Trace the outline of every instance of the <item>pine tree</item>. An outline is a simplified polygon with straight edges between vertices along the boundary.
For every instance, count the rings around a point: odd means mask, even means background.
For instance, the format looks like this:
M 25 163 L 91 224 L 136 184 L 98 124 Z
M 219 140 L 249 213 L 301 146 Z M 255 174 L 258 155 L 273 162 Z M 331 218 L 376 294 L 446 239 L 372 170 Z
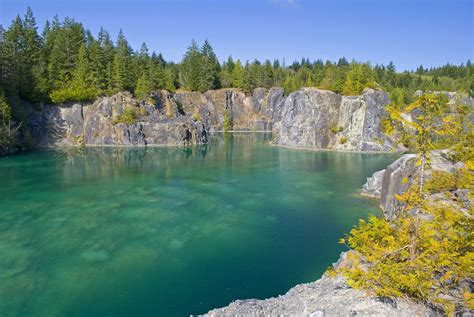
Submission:
M 220 88 L 220 80 L 219 76 L 220 70 L 220 65 L 218 60 L 209 41 L 206 39 L 201 49 L 202 62 L 201 66 L 201 70 L 200 91 L 203 92 L 207 91 L 207 90 Z
M 357 95 L 362 93 L 363 89 L 368 87 L 375 88 L 375 83 L 374 76 L 372 70 L 368 64 L 359 64 L 355 62 L 352 62 L 347 73 L 346 80 L 342 92 L 346 95 Z
M 135 89 L 135 95 L 138 99 L 142 101 L 147 99 L 146 98 L 150 95 L 151 89 L 151 84 L 148 77 L 146 73 L 142 73 L 142 75 L 138 78 L 137 83 Z
M 337 75 L 337 71 L 336 66 L 332 63 L 328 61 L 327 61 L 324 66 L 324 76 L 319 86 L 319 88 L 327 90 L 335 91 L 336 89 Z
M 235 62 L 233 60 L 231 56 L 230 55 L 225 63 L 224 61 L 224 63 L 219 76 L 222 87 L 232 87 L 232 74 L 235 66 Z
M 91 100 L 97 97 L 98 91 L 97 87 L 94 84 L 94 73 L 90 70 L 92 69 L 85 45 L 82 44 L 79 51 L 76 64 L 73 73 L 71 81 L 67 83 L 64 87 L 53 91 L 50 95 L 52 101 L 57 102 L 76 101 Z
M 23 30 L 24 52 L 23 70 L 21 87 L 20 88 L 20 94 L 30 100 L 36 100 L 39 93 L 36 88 L 37 81 L 35 68 L 38 64 L 41 44 L 41 40 L 37 33 L 37 28 L 36 21 L 33 15 L 33 13 L 30 7 L 28 7 L 23 21 Z
M 239 58 L 236 62 L 232 72 L 232 87 L 237 88 L 243 89 L 244 85 L 244 69 L 241 63 L 241 62 Z
M 181 87 L 193 91 L 199 91 L 202 86 L 201 84 L 202 66 L 202 55 L 195 40 L 192 40 L 192 42 L 184 56 L 179 69 L 179 76 Z
M 113 91 L 115 92 L 123 90 L 131 90 L 134 88 L 134 84 L 132 66 L 132 51 L 126 39 L 122 30 L 120 30 L 119 33 L 116 46 L 116 53 L 114 57 L 112 69 L 112 83 Z
M 149 74 L 151 89 L 153 90 L 162 89 L 166 89 L 166 80 L 165 67 L 165 63 L 162 58 L 158 58 L 154 53 L 149 61 Z
M 96 70 L 97 72 L 98 86 L 101 92 L 108 92 L 112 91 L 113 85 L 112 79 L 113 75 L 113 64 L 115 52 L 114 46 L 109 34 L 105 29 L 101 28 L 99 32 L 97 41 L 98 45 L 97 52 L 96 54 L 91 55 L 91 62 Z

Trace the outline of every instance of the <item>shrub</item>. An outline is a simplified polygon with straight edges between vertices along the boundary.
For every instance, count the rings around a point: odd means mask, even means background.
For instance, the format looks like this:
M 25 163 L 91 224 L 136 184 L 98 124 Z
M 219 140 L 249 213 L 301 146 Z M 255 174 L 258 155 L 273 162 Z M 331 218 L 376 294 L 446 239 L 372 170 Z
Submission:
M 80 88 L 69 87 L 53 91 L 49 95 L 52 102 L 55 103 L 61 103 L 69 101 L 86 101 L 95 99 L 97 96 L 97 90 L 91 87 L 87 88 Z
M 443 201 L 426 199 L 426 192 L 420 193 L 417 183 L 411 187 L 403 194 L 396 197 L 405 205 L 396 218 L 390 221 L 372 216 L 366 221 L 362 220 L 341 242 L 358 252 L 352 254 L 352 266 L 340 267 L 339 272 L 346 276 L 348 285 L 354 288 L 367 290 L 374 295 L 387 298 L 408 297 L 443 309 L 448 315 L 457 309 L 464 307 L 473 308 L 472 295 L 469 289 L 469 278 L 473 276 L 474 256 L 472 250 L 473 228 L 472 213 L 462 211 L 463 205 L 454 202 L 447 204 Z M 472 173 L 466 168 L 459 171 L 459 175 L 434 171 L 431 180 L 426 183 L 425 189 L 440 191 L 470 186 L 472 189 Z M 424 220 L 408 212 L 414 210 L 427 216 Z
M 343 136 L 339 139 L 339 143 L 341 144 L 345 144 L 348 140 L 347 137 Z
M 196 107 L 193 115 L 193 119 L 196 121 L 201 121 L 202 119 L 201 114 L 198 107 Z
M 125 108 L 123 112 L 114 119 L 113 123 L 116 124 L 122 123 L 127 124 L 133 124 L 137 123 L 138 119 L 139 116 L 138 111 L 136 108 L 128 107 L 126 108 Z
M 458 188 L 465 189 L 469 188 L 470 184 L 472 184 L 472 176 L 466 168 L 462 168 L 452 173 L 443 171 L 433 170 L 432 173 L 432 177 L 426 184 L 426 190 L 433 193 L 437 192 L 448 191 L 452 191 L 458 189 Z
M 343 131 L 343 127 L 339 127 L 336 125 L 331 125 L 330 130 L 332 133 L 337 134 L 338 132 L 342 132 Z
M 227 133 L 231 131 L 232 129 L 232 120 L 231 115 L 229 110 L 226 110 L 224 116 L 224 132 Z

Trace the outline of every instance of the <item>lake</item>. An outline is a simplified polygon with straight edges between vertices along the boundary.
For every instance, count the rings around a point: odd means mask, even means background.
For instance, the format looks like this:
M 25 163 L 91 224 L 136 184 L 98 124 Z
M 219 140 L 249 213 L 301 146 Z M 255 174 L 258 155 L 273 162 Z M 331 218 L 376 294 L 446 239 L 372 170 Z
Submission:
M 345 248 L 337 242 L 358 220 L 372 213 L 379 213 L 376 201 L 358 196 L 358 192 L 367 177 L 377 170 L 385 168 L 397 156 L 385 154 L 360 154 L 295 150 L 268 145 L 271 134 L 243 134 L 232 137 L 213 136 L 209 145 L 184 148 L 171 147 L 125 148 L 121 147 L 65 148 L 38 150 L 0 159 L 0 316 L 183 316 L 203 313 L 237 299 L 270 297 L 283 294 L 295 284 L 317 280 Z

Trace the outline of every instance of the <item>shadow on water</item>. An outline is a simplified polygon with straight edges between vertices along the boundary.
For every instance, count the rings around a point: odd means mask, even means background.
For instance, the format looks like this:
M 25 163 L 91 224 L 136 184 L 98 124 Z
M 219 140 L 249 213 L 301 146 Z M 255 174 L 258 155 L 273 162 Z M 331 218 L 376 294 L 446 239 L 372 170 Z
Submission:
M 343 249 L 336 242 L 361 217 L 365 217 L 369 210 L 376 210 L 376 203 L 355 196 L 367 176 L 394 160 L 394 155 L 369 155 L 342 153 L 298 151 L 268 145 L 271 134 L 237 134 L 230 137 L 214 134 L 209 145 L 184 148 L 172 147 L 152 147 L 126 148 L 120 147 L 64 148 L 36 151 L 0 161 L 0 250 L 0 316 L 178 316 L 201 313 L 239 298 L 277 296 L 295 284 L 316 279 Z

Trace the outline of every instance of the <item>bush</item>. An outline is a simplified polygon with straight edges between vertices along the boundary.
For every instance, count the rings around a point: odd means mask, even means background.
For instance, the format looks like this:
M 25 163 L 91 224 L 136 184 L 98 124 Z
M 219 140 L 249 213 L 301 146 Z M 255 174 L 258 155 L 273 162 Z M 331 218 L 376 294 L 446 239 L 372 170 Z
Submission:
M 345 144 L 348 140 L 347 137 L 343 136 L 339 139 L 339 143 L 341 144 Z
M 358 252 L 352 254 L 353 265 L 340 268 L 339 272 L 346 276 L 348 285 L 354 288 L 367 290 L 374 295 L 387 298 L 408 297 L 443 309 L 448 315 L 457 309 L 473 308 L 472 294 L 469 289 L 469 278 L 473 276 L 474 256 L 471 245 L 474 231 L 472 213 L 462 211 L 463 205 L 454 201 L 448 204 L 443 201 L 428 199 L 425 191 L 420 194 L 418 185 L 413 185 L 403 194 L 397 197 L 405 206 L 394 220 L 389 221 L 372 216 L 366 221 L 362 220 L 341 242 Z M 448 175 L 449 173 L 434 171 L 431 179 L 426 185 L 425 189 L 440 191 L 472 186 L 472 173 L 465 167 L 458 175 Z M 418 217 L 417 213 L 427 215 L 422 219 Z M 414 215 L 407 212 L 414 210 L 419 211 Z M 447 197 L 451 194 L 446 192 Z
M 56 90 L 50 93 L 50 98 L 53 103 L 61 103 L 69 101 L 87 101 L 95 99 L 97 96 L 97 89 L 90 87 L 88 88 L 76 89 L 72 87 L 68 87 L 62 89 Z
M 123 113 L 117 116 L 113 121 L 114 124 L 124 123 L 125 124 L 136 124 L 139 116 L 138 111 L 136 108 L 128 107 L 124 109 Z
M 226 110 L 224 116 L 224 132 L 227 133 L 231 131 L 232 129 L 232 120 L 231 115 L 229 110 Z
M 196 121 L 202 121 L 202 119 L 201 114 L 198 107 L 196 107 L 193 115 L 193 119 Z
M 342 132 L 343 131 L 343 127 L 339 127 L 336 125 L 331 125 L 330 130 L 332 133 L 337 134 L 338 132 Z
M 453 191 L 457 189 L 467 189 L 472 183 L 472 176 L 466 168 L 463 168 L 459 170 L 452 173 L 447 172 L 443 171 L 433 170 L 432 173 L 432 177 L 426 184 L 426 191 L 433 193 L 445 191 Z

